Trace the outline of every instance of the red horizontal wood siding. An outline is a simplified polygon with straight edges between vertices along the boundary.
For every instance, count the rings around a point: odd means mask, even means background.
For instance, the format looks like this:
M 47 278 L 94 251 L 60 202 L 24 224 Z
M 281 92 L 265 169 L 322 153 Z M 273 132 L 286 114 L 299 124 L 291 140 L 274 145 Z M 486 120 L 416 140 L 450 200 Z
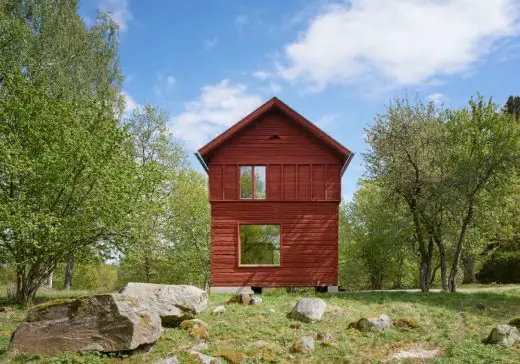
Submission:
M 213 201 L 212 206 L 211 283 L 212 287 L 225 286 L 301 286 L 337 285 L 338 267 L 338 202 L 243 202 L 219 202 Z M 240 223 L 269 224 L 281 224 L 281 263 L 279 267 L 239 267 L 239 240 L 238 227 Z

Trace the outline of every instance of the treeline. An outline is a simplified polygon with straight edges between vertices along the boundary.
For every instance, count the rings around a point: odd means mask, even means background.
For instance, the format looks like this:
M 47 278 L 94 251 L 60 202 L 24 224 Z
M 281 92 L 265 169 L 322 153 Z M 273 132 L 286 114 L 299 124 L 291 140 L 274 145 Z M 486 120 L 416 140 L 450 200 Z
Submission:
M 12 298 L 19 302 L 30 303 L 38 289 L 53 274 L 65 282 L 54 282 L 57 287 L 74 285 L 75 270 L 82 272 L 82 285 L 95 284 L 84 281 L 97 276 L 106 283 L 116 274 L 118 284 L 128 280 L 193 283 L 203 287 L 208 282 L 209 218 L 205 177 L 190 168 L 186 153 L 167 128 L 168 115 L 151 105 L 125 114 L 121 86 L 123 78 L 118 59 L 118 27 L 106 14 L 100 13 L 95 23 L 87 28 L 78 13 L 78 2 L 68 0 L 50 1 L 27 1 L 1 0 L 0 8 L 0 257 Z
M 369 149 L 364 158 L 367 174 L 351 202 L 342 205 L 340 212 L 341 263 L 342 283 L 350 288 L 398 288 L 419 286 L 426 293 L 434 284 L 452 292 L 456 291 L 458 282 L 470 283 L 475 281 L 476 266 L 482 267 L 476 278 L 485 283 L 497 282 L 507 283 L 520 282 L 520 224 L 518 219 L 520 202 L 520 97 L 510 97 L 505 108 L 478 95 L 469 101 L 468 106 L 460 109 L 451 109 L 418 100 L 412 104 L 406 99 L 394 99 L 383 114 L 377 116 L 373 124 L 366 132 Z

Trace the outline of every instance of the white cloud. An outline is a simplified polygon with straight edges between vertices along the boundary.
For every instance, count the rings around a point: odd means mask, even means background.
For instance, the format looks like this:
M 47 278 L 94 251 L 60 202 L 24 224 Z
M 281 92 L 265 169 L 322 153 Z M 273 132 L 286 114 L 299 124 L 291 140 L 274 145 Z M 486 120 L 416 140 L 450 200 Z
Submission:
M 128 0 L 99 0 L 98 5 L 100 10 L 110 13 L 112 18 L 119 26 L 121 32 L 125 32 L 128 28 L 128 23 L 133 19 L 133 15 L 130 10 Z
M 339 120 L 340 116 L 339 114 L 335 113 L 327 113 L 329 114 L 325 114 L 317 120 L 316 125 L 320 127 L 321 128 L 323 128 L 330 125 L 335 123 Z
M 280 94 L 282 90 L 282 86 L 279 83 L 271 81 L 270 83 L 269 81 L 269 91 L 274 94 Z
M 348 3 L 326 7 L 311 21 L 298 40 L 285 46 L 285 60 L 278 71 L 283 78 L 295 82 L 302 82 L 317 91 L 334 84 L 371 84 L 383 82 L 396 86 L 420 84 L 440 76 L 469 71 L 479 59 L 499 46 L 502 39 L 519 34 L 519 4 L 517 0 L 393 0 L 353 0 Z
M 124 103 L 125 101 L 124 114 L 125 116 L 129 116 L 135 108 L 136 109 L 141 109 L 143 106 L 140 104 L 136 102 L 136 101 L 127 91 L 123 90 L 122 92 Z
M 273 73 L 263 70 L 258 70 L 254 72 L 253 71 L 252 76 L 258 79 L 263 81 L 273 77 L 274 76 Z
M 446 102 L 447 98 L 444 94 L 440 93 L 434 93 L 427 96 L 426 99 L 428 102 L 432 102 L 437 105 L 442 104 L 445 100 Z
M 209 51 L 216 47 L 218 44 L 219 43 L 218 38 L 214 37 L 215 38 L 207 39 L 204 41 L 203 50 L 205 51 Z
M 175 85 L 176 81 L 175 77 L 174 77 L 170 75 L 166 77 L 166 83 L 168 86 L 172 86 Z
M 249 92 L 247 85 L 232 83 L 230 80 L 226 79 L 215 85 L 206 85 L 201 88 L 201 94 L 195 99 L 184 104 L 184 111 L 171 119 L 170 125 L 175 136 L 185 141 L 190 149 L 198 149 L 227 128 L 238 121 L 256 108 L 261 104 L 262 100 L 259 95 Z

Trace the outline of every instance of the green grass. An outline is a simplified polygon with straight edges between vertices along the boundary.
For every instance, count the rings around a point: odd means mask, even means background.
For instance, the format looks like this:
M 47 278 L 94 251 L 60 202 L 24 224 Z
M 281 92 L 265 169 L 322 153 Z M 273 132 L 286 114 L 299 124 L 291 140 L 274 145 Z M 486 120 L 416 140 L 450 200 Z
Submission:
M 287 315 L 296 301 L 303 296 L 315 296 L 314 293 L 287 294 L 280 289 L 263 294 L 264 303 L 257 306 L 226 305 L 227 312 L 218 316 L 212 315 L 211 310 L 229 299 L 230 295 L 210 295 L 210 308 L 197 317 L 208 323 L 210 337 L 208 355 L 214 355 L 223 350 L 233 350 L 246 354 L 247 362 L 258 363 L 270 358 L 277 362 L 326 363 L 344 362 L 359 363 L 382 361 L 396 351 L 417 345 L 426 348 L 440 348 L 443 354 L 430 362 L 447 363 L 516 363 L 520 357 L 520 344 L 513 348 L 502 348 L 483 344 L 482 341 L 496 324 L 505 323 L 514 317 L 520 317 L 520 287 L 508 290 L 460 293 L 429 293 L 383 292 L 349 293 L 334 295 L 318 295 L 327 302 L 327 311 L 321 322 L 303 324 L 298 330 L 289 327 L 293 321 Z M 187 331 L 167 328 L 151 353 L 140 353 L 122 358 L 111 357 L 98 354 L 70 354 L 55 358 L 28 356 L 14 357 L 5 352 L 11 333 L 23 318 L 25 312 L 19 307 L 14 307 L 14 311 L 0 314 L 0 362 L 63 363 L 147 363 L 165 357 L 175 355 L 183 362 L 187 362 L 185 348 L 196 344 Z M 417 318 L 421 326 L 417 329 L 395 328 L 381 333 L 364 333 L 348 328 L 349 323 L 364 317 L 375 316 L 386 312 L 393 320 L 406 316 Z M 288 357 L 292 343 L 303 335 L 327 330 L 333 334 L 336 347 L 323 347 L 316 340 L 316 350 L 310 354 L 293 354 L 292 358 Z M 270 345 L 260 350 L 251 344 L 258 340 L 268 341 Z M 486 305 L 487 310 L 482 310 L 474 307 L 477 303 Z

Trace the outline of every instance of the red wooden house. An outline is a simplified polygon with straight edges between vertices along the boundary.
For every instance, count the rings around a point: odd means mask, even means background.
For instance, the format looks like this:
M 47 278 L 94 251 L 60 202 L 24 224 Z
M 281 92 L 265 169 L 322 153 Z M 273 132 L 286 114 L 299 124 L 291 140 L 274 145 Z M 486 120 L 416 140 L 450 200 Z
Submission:
M 338 209 L 341 198 L 341 177 L 353 156 L 352 152 L 339 143 L 277 98 L 273 98 L 200 149 L 196 154 L 209 176 L 209 198 L 211 206 L 211 290 L 216 291 L 234 291 L 244 287 L 273 287 L 308 286 L 338 288 Z

